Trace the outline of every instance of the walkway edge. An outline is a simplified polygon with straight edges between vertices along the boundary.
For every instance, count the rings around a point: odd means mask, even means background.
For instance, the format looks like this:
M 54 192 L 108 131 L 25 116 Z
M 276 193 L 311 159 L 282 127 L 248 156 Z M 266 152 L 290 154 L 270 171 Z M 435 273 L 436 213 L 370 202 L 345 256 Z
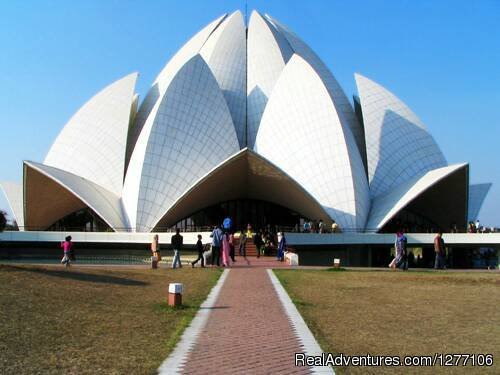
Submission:
M 319 344 L 314 337 L 312 333 L 284 288 L 272 270 L 268 269 L 267 271 L 272 283 L 285 311 L 294 330 L 296 336 L 303 347 L 304 353 L 309 356 L 312 355 L 321 355 L 323 352 Z M 324 366 L 316 366 L 312 367 L 312 374 L 335 374 L 335 373 L 332 367 Z
M 172 352 L 158 369 L 158 374 L 178 374 L 182 369 L 192 348 L 195 344 L 200 333 L 205 326 L 211 310 L 210 309 L 214 306 L 221 289 L 227 277 L 230 270 L 229 269 L 225 269 L 216 284 L 212 289 L 206 299 L 201 305 L 197 313 L 191 322 L 191 324 L 186 328 L 179 341 Z

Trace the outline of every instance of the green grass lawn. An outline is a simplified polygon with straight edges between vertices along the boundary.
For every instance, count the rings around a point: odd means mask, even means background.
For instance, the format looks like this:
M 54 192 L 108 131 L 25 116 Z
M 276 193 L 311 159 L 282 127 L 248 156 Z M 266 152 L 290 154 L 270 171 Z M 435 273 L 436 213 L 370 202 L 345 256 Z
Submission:
M 474 367 L 443 367 L 397 368 L 381 367 L 377 368 L 353 367 L 335 369 L 341 373 L 357 374 L 376 373 L 500 373 L 500 274 L 443 272 L 397 272 L 355 271 L 337 272 L 314 270 L 274 270 L 276 274 L 294 302 L 324 351 L 349 355 L 369 354 L 374 355 L 425 355 L 437 353 L 489 353 L 494 355 L 494 366 L 486 368 Z
M 183 330 L 189 323 L 221 274 L 218 269 L 163 269 L 96 267 L 73 267 L 68 271 L 59 266 L 0 266 L 0 373 L 15 374 L 52 373 L 99 374 L 103 373 L 120 374 L 153 374 L 173 348 Z M 180 282 L 184 284 L 183 308 L 170 308 L 166 302 L 169 282 Z

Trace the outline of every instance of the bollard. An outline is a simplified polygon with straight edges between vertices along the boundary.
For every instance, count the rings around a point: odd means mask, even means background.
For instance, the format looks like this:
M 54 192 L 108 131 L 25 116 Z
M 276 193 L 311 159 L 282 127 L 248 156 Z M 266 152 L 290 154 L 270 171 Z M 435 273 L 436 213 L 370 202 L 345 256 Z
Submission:
M 171 306 L 178 306 L 182 305 L 183 284 L 179 283 L 171 283 L 169 284 L 168 305 Z
M 339 258 L 335 258 L 334 261 L 334 268 L 340 268 L 340 260 Z

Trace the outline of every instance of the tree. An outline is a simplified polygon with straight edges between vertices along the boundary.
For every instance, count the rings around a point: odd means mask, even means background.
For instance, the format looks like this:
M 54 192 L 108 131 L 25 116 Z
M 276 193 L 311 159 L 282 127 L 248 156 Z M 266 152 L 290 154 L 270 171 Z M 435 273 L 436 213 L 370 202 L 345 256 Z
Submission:
M 9 222 L 7 223 L 4 229 L 5 232 L 5 230 L 10 231 L 19 231 L 19 227 L 16 220 L 11 220 L 13 221 L 9 223 Z
M 0 210 L 0 232 L 3 232 L 4 228 L 5 229 L 7 222 L 7 216 L 6 212 Z

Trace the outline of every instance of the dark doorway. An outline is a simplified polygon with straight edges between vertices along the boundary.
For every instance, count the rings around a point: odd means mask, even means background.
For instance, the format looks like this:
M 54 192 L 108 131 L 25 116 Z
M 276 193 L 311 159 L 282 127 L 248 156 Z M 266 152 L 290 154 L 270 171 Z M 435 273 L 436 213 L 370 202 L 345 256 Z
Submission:
M 249 222 L 254 229 L 263 228 L 270 228 L 291 231 L 299 230 L 300 224 L 300 219 L 306 219 L 299 214 L 285 207 L 269 202 L 257 200 L 242 199 L 240 200 L 233 200 L 219 203 L 201 210 L 178 222 L 175 226 L 185 230 L 198 230 L 207 229 L 221 223 L 225 217 L 231 217 L 234 229 L 239 230 L 246 227 Z

